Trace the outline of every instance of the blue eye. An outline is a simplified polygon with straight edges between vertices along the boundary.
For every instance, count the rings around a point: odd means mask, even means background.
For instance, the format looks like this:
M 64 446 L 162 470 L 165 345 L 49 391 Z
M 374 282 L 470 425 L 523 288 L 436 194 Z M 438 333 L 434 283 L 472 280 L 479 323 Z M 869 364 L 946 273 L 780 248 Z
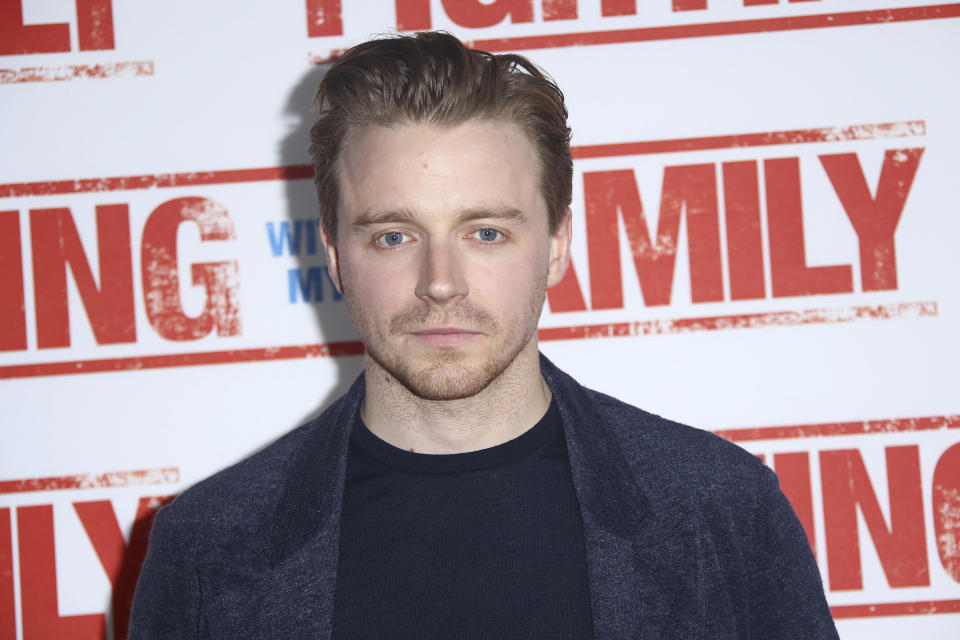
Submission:
M 377 242 L 389 247 L 398 246 L 404 242 L 404 234 L 400 232 L 389 232 L 380 236 L 377 240 Z
M 500 240 L 503 234 L 497 230 L 488 228 L 484 228 L 475 232 L 475 236 L 482 241 L 491 243 Z

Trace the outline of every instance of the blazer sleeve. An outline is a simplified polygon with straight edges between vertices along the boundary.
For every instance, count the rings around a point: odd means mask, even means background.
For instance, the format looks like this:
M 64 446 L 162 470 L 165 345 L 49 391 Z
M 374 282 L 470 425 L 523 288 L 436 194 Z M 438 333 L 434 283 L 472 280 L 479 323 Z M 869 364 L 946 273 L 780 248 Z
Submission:
M 130 640 L 177 639 L 202 638 L 200 611 L 201 593 L 194 559 L 195 551 L 190 541 L 192 537 L 178 520 L 175 503 L 160 509 L 153 524 L 146 557 L 136 587 L 132 608 L 129 635 Z
M 796 640 L 838 640 L 838 636 L 824 592 L 821 576 L 804 530 L 792 507 L 780 488 L 776 475 L 766 467 L 762 467 L 756 524 L 757 552 L 754 558 L 755 589 L 752 600 L 751 615 L 753 627 L 751 637 L 758 639 L 772 638 Z

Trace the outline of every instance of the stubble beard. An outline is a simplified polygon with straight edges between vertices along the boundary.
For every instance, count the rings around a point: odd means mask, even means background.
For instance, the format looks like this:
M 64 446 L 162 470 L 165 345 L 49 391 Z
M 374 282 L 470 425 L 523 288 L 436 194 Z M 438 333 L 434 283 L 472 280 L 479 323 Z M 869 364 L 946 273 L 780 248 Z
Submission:
M 379 339 L 370 331 L 373 327 L 362 308 L 345 292 L 345 298 L 356 329 L 370 359 L 399 384 L 416 397 L 431 401 L 459 400 L 475 396 L 500 377 L 513 363 L 534 336 L 545 299 L 546 277 L 544 273 L 530 298 L 522 303 L 527 309 L 515 320 L 521 325 L 516 332 L 500 326 L 491 314 L 466 302 L 456 303 L 440 308 L 425 301 L 392 315 L 388 327 L 388 338 L 395 340 L 407 337 L 411 331 L 428 326 L 453 326 L 482 332 L 481 340 L 496 340 L 499 335 L 510 340 L 503 344 L 491 344 L 481 362 L 471 364 L 469 355 L 461 350 L 436 350 L 426 358 L 418 358 L 416 362 L 389 348 L 386 340 Z

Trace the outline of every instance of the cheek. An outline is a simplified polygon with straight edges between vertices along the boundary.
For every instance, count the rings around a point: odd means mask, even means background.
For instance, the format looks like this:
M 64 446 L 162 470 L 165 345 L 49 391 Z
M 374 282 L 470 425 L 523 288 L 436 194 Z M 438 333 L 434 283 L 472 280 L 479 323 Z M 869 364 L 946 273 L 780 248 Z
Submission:
M 378 268 L 368 261 L 358 260 L 341 260 L 341 276 L 346 296 L 355 310 L 361 312 L 368 322 L 389 314 L 392 299 L 398 296 L 401 286 L 397 277 L 391 277 L 390 273 Z
M 373 295 L 377 295 L 381 292 L 395 291 L 401 287 L 405 277 L 406 270 L 397 260 L 389 261 L 379 260 L 362 251 L 341 256 L 341 277 L 346 287 Z
M 548 252 L 530 252 L 515 256 L 510 259 L 493 262 L 479 263 L 474 267 L 477 276 L 471 286 L 471 294 L 489 300 L 495 300 L 504 307 L 514 306 L 527 299 L 539 289 L 545 287 L 548 264 Z

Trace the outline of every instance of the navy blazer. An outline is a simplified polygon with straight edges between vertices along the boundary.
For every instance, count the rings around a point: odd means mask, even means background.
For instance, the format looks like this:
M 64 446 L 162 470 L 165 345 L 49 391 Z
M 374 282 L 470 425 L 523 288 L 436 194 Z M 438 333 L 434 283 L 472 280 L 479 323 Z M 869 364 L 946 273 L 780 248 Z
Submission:
M 837 635 L 807 539 L 773 472 L 748 452 L 712 434 L 663 419 L 582 386 L 541 357 L 541 369 L 559 407 L 584 528 L 595 638 L 749 639 L 837 639 Z M 362 374 L 350 390 L 317 418 L 291 432 L 257 454 L 187 490 L 157 515 L 134 601 L 129 637 L 136 639 L 207 638 L 330 638 L 338 553 L 339 525 L 349 434 L 365 391 Z

